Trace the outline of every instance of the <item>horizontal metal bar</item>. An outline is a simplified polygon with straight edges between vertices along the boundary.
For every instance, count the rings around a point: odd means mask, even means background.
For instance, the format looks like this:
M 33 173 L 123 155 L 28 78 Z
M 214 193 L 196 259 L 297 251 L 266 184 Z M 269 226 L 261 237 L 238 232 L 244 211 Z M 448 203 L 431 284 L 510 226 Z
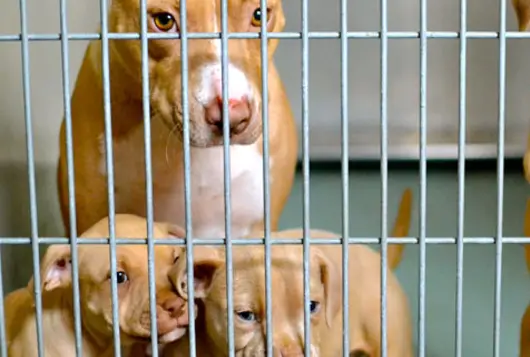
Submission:
M 470 31 L 465 33 L 463 37 L 467 39 L 497 39 L 501 36 L 499 32 L 493 31 Z M 426 37 L 430 39 L 458 39 L 462 37 L 460 32 L 448 31 L 430 31 L 426 33 Z M 347 33 L 347 38 L 352 39 L 377 39 L 381 38 L 381 33 L 377 31 L 370 31 L 366 32 L 358 31 L 352 31 Z M 387 32 L 388 39 L 419 39 L 421 33 L 414 31 Z M 28 34 L 28 41 L 58 41 L 62 38 L 60 33 L 49 33 L 47 34 Z M 340 39 L 340 32 L 334 31 L 323 31 L 321 32 L 308 32 L 308 38 L 313 39 Z M 269 39 L 301 39 L 303 35 L 299 32 L 273 32 L 266 34 Z M 97 33 L 69 33 L 67 37 L 70 40 L 101 40 L 101 34 Z M 140 40 L 140 33 L 121 33 L 109 32 L 108 38 L 114 40 Z M 220 33 L 190 32 L 186 35 L 188 39 L 220 39 Z M 227 35 L 228 39 L 259 39 L 261 34 L 252 32 L 234 32 Z M 147 39 L 179 39 L 181 34 L 175 33 L 147 33 Z M 530 32 L 511 32 L 507 31 L 505 38 L 510 39 L 530 39 Z M 0 37 L 0 42 L 16 42 L 21 41 L 21 34 L 2 34 Z
M 463 237 L 463 244 L 493 244 L 497 241 L 497 237 Z M 414 245 L 419 243 L 419 237 L 387 237 L 388 244 L 401 244 Z M 347 244 L 381 244 L 381 238 L 373 237 L 350 237 Z M 26 237 L 5 237 L 0 239 L 0 244 L 13 245 L 21 245 L 30 243 L 30 238 Z M 457 237 L 427 237 L 425 240 L 427 244 L 457 244 Z M 265 238 L 244 238 L 242 239 L 232 239 L 233 245 L 265 245 Z M 320 238 L 312 236 L 310 240 L 310 244 L 323 244 L 342 245 L 342 239 L 339 235 L 337 238 Z M 154 245 L 182 246 L 186 245 L 186 240 L 182 239 L 170 238 L 172 239 L 153 239 Z M 40 237 L 38 240 L 39 244 L 69 244 L 71 239 L 62 237 Z M 84 245 L 109 244 L 110 240 L 107 238 L 77 238 L 77 244 Z M 216 239 L 196 238 L 192 240 L 194 245 L 214 245 L 225 246 L 225 239 Z M 116 238 L 116 245 L 146 245 L 148 239 L 124 238 Z M 282 245 L 303 244 L 303 238 L 278 239 L 271 238 L 271 245 Z M 526 244 L 530 243 L 530 237 L 502 237 L 502 244 Z

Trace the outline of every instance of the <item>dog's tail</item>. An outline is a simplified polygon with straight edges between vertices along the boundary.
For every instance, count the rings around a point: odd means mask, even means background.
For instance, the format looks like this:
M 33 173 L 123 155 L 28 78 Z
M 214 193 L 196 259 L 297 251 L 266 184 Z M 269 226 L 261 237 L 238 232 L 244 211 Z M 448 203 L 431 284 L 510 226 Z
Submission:
M 406 188 L 403 192 L 392 232 L 389 236 L 394 237 L 404 237 L 408 236 L 410 227 L 412 204 L 412 192 L 410 188 Z M 404 248 L 404 244 L 389 244 L 387 252 L 388 262 L 388 267 L 393 270 L 398 266 L 402 259 Z M 529 255 L 530 251 L 528 251 Z
M 524 236 L 526 237 L 530 237 L 530 198 L 528 198 L 526 203 L 526 207 L 524 221 Z M 527 270 L 530 271 L 530 243 L 528 243 L 524 245 L 525 254 L 525 258 L 527 267 Z

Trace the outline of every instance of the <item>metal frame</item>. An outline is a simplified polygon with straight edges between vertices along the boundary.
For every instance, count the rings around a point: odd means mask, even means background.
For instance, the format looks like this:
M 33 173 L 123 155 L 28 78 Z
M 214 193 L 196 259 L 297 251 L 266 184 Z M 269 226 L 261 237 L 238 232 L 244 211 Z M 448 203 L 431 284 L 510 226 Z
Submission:
M 271 244 L 304 244 L 305 357 L 310 357 L 309 264 L 309 248 L 311 244 L 342 244 L 343 267 L 349 263 L 348 245 L 353 243 L 370 244 L 381 244 L 381 302 L 381 344 L 382 356 L 386 357 L 387 321 L 386 303 L 387 261 L 388 244 L 403 243 L 420 245 L 419 326 L 418 356 L 425 357 L 425 312 L 426 244 L 458 244 L 457 284 L 456 335 L 455 356 L 462 357 L 462 329 L 463 257 L 464 244 L 496 244 L 496 260 L 494 356 L 499 357 L 502 252 L 503 244 L 527 242 L 525 237 L 503 237 L 503 205 L 505 101 L 506 39 L 530 38 L 530 33 L 506 31 L 506 0 L 500 0 L 500 31 L 467 31 L 467 0 L 460 0 L 460 32 L 436 32 L 427 30 L 427 0 L 420 0 L 420 32 L 388 32 L 387 0 L 381 0 L 381 28 L 379 32 L 357 32 L 347 31 L 348 0 L 340 0 L 340 31 L 310 32 L 308 26 L 308 0 L 301 0 L 302 32 L 267 33 L 265 11 L 260 33 L 227 33 L 227 0 L 221 0 L 221 33 L 188 33 L 186 29 L 186 0 L 181 0 L 181 34 L 159 34 L 147 33 L 146 0 L 140 0 L 141 33 L 108 33 L 108 0 L 100 0 L 101 33 L 69 33 L 67 26 L 67 0 L 60 0 L 61 32 L 57 34 L 28 34 L 26 0 L 20 0 L 21 34 L 0 34 L 0 42 L 21 42 L 23 70 L 23 88 L 28 162 L 28 184 L 30 200 L 31 226 L 31 237 L 0 237 L 0 244 L 31 244 L 33 255 L 33 270 L 39 271 L 39 244 L 70 244 L 72 249 L 74 318 L 77 356 L 82 351 L 78 272 L 77 267 L 77 244 L 110 244 L 115 356 L 120 356 L 118 319 L 116 274 L 116 244 L 148 244 L 149 290 L 152 321 L 156 320 L 153 249 L 155 245 L 184 245 L 188 248 L 187 263 L 189 268 L 193 262 L 193 245 L 226 245 L 228 298 L 228 309 L 233 309 L 232 274 L 232 245 L 265 244 L 266 318 L 272 321 L 271 290 Z M 193 237 L 191 219 L 189 126 L 188 99 L 188 39 L 219 39 L 221 43 L 223 92 L 228 93 L 228 40 L 234 38 L 252 38 L 261 40 L 261 54 L 263 103 L 267 102 L 268 54 L 267 39 L 302 40 L 302 148 L 303 202 L 303 235 L 301 239 L 280 240 L 272 239 L 269 213 L 270 207 L 270 182 L 267 163 L 269 156 L 268 107 L 263 106 L 264 197 L 265 239 L 239 239 L 231 237 L 229 225 L 231 215 L 230 198 L 230 154 L 228 121 L 224 122 L 224 158 L 226 243 L 223 239 L 177 239 L 170 241 L 153 238 L 153 201 L 151 163 L 151 141 L 149 107 L 148 40 L 154 38 L 181 39 L 182 77 L 182 102 L 184 117 L 185 212 L 186 218 L 185 230 L 188 237 Z M 145 241 L 116 238 L 114 226 L 114 193 L 108 189 L 110 238 L 96 239 L 71 239 L 56 237 L 39 237 L 37 215 L 29 63 L 29 41 L 61 41 L 63 98 L 66 127 L 70 222 L 70 235 L 77 238 L 72 143 L 71 113 L 69 93 L 69 41 L 84 40 L 102 40 L 102 76 L 104 87 L 105 138 L 108 187 L 114 187 L 109 76 L 109 40 L 140 39 L 142 47 L 142 82 L 145 153 L 146 194 L 148 226 Z M 341 89 L 341 118 L 342 236 L 349 237 L 348 166 L 350 157 L 348 143 L 348 39 L 380 39 L 381 47 L 381 145 L 381 238 L 311 239 L 309 213 L 309 148 L 308 75 L 310 39 L 340 39 Z M 467 39 L 499 39 L 499 133 L 497 147 L 498 167 L 497 228 L 496 237 L 464 237 L 464 229 L 466 86 L 466 67 Z M 389 39 L 419 39 L 420 43 L 420 214 L 419 237 L 396 238 L 388 237 L 388 175 L 387 112 L 388 43 Z M 427 124 L 427 39 L 460 39 L 460 62 L 458 164 L 458 227 L 456 237 L 426 237 L 426 205 L 427 165 L 426 130 Z M 34 274 L 38 351 L 43 357 L 42 309 L 39 274 Z M 0 279 L 0 339 L 4 342 L 6 337 L 3 303 L 3 287 Z M 194 308 L 189 304 L 191 355 L 195 357 Z M 228 314 L 228 334 L 229 356 L 234 356 L 233 314 Z M 272 356 L 272 323 L 267 323 L 267 356 Z M 348 271 L 346 268 L 342 283 L 344 303 L 348 300 Z M 158 355 L 156 323 L 151 328 L 154 355 Z M 348 305 L 343 303 L 343 329 L 348 332 Z M 347 334 L 343 334 L 343 355 L 348 356 L 349 344 Z M 187 269 L 188 286 L 193 286 L 193 269 Z M 7 346 L 3 342 L 0 346 L 0 357 L 7 357 Z M 227 97 L 223 95 L 223 116 L 228 114 Z M 261 7 L 266 9 L 266 0 L 260 0 Z

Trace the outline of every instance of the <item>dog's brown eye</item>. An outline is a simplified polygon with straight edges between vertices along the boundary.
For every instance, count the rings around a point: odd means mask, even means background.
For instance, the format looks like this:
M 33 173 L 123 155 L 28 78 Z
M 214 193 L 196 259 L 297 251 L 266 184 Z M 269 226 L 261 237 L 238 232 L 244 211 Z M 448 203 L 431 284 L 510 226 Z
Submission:
M 153 16 L 153 20 L 155 25 L 157 29 L 163 32 L 170 32 L 176 31 L 176 23 L 175 19 L 171 14 L 167 13 L 158 13 Z
M 121 284 L 127 281 L 128 281 L 128 276 L 122 271 L 118 271 L 116 277 L 118 285 L 119 284 Z
M 261 8 L 258 8 L 254 11 L 251 22 L 253 27 L 259 27 L 261 26 L 262 18 L 262 12 Z M 270 9 L 267 9 L 267 19 L 268 21 L 270 10 Z

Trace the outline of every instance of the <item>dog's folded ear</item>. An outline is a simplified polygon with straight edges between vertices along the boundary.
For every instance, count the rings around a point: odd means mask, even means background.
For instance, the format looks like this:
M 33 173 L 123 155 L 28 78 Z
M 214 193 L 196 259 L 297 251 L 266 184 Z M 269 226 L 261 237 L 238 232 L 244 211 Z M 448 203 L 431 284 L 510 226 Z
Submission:
M 71 253 L 69 245 L 51 245 L 47 250 L 41 262 L 40 278 L 41 282 L 41 289 L 44 291 L 50 291 L 58 287 L 68 285 L 71 281 Z M 34 280 L 32 276 L 27 287 L 31 293 L 34 289 Z
M 325 255 L 318 247 L 312 247 L 311 249 L 314 259 L 313 263 L 317 263 L 319 265 L 322 284 L 324 285 L 325 311 L 326 322 L 329 328 L 333 320 L 339 311 L 341 303 L 342 289 L 340 276 L 338 267 L 329 259 Z
M 194 248 L 193 254 L 194 284 L 194 298 L 204 298 L 208 293 L 215 274 L 218 269 L 224 265 L 220 250 L 214 247 L 200 246 Z M 187 272 L 187 252 L 183 251 L 181 256 L 169 272 L 171 280 L 178 294 L 183 298 L 188 299 Z

